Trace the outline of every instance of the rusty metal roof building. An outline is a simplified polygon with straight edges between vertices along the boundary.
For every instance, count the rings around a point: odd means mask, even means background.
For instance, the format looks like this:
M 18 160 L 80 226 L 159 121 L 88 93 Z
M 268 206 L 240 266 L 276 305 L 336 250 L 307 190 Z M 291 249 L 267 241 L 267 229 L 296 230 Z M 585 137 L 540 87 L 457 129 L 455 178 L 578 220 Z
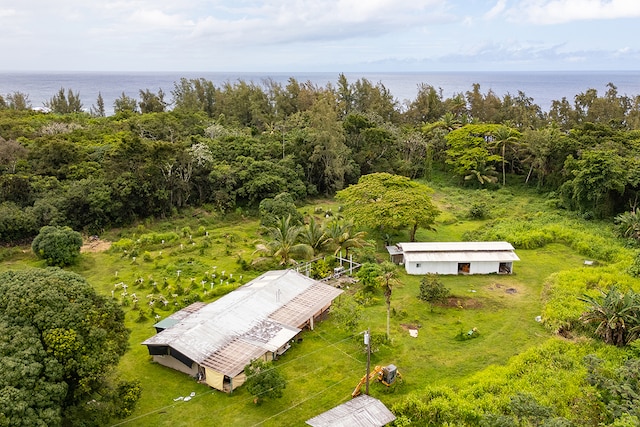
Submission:
M 306 421 L 307 424 L 313 427 L 380 427 L 392 422 L 396 419 L 395 415 L 379 400 L 367 395 L 363 394 L 346 402 L 334 408 Z
M 308 321 L 330 304 L 342 291 L 291 270 L 280 270 L 268 272 L 215 301 L 209 304 L 196 303 L 178 312 L 155 325 L 166 327 L 157 334 L 143 342 L 151 351 L 151 347 L 170 347 L 173 353 L 179 354 L 189 360 L 231 377 L 239 374 L 249 362 L 267 352 L 275 352 L 298 334 Z

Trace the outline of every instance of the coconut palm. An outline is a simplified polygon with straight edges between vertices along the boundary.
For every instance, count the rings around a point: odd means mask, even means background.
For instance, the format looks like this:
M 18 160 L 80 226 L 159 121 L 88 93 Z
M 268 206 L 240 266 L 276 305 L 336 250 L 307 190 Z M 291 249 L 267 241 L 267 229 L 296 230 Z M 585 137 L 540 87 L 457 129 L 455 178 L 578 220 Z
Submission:
M 303 259 L 310 258 L 313 254 L 313 248 L 309 245 L 298 240 L 302 227 L 291 224 L 291 215 L 284 218 L 279 218 L 275 226 L 266 228 L 269 239 L 256 245 L 256 251 L 253 253 L 259 253 L 269 257 L 277 258 L 280 265 L 287 265 L 296 263 L 295 258 Z
M 507 126 L 500 126 L 493 134 L 494 139 L 493 144 L 497 147 L 499 147 L 501 152 L 502 174 L 502 185 L 505 186 L 506 180 L 505 163 L 506 165 L 506 150 L 507 146 L 511 146 L 515 145 L 518 141 L 518 132 L 511 128 Z
M 388 261 L 386 261 L 381 264 L 383 274 L 378 279 L 383 289 L 387 309 L 386 330 L 387 339 L 390 339 L 390 324 L 391 302 L 391 298 L 393 287 L 399 283 L 397 279 L 397 269 L 396 265 Z
M 607 292 L 602 292 L 601 298 L 596 298 L 586 295 L 578 299 L 590 305 L 588 312 L 582 313 L 581 320 L 586 323 L 597 323 L 595 333 L 603 339 L 605 343 L 623 346 L 636 339 L 640 336 L 640 294 L 637 294 L 631 290 L 623 294 L 614 286 Z
M 325 230 L 328 236 L 327 245 L 334 248 L 334 255 L 344 250 L 347 256 L 350 248 L 361 248 L 368 245 L 368 242 L 365 240 L 366 232 L 360 231 L 355 231 L 355 229 L 353 221 L 346 221 L 334 220 L 328 224 Z
M 322 225 L 317 222 L 314 217 L 311 217 L 306 225 L 301 229 L 299 237 L 300 242 L 308 245 L 314 250 L 314 255 L 320 252 L 327 244 L 329 240 L 329 237 L 323 228 Z

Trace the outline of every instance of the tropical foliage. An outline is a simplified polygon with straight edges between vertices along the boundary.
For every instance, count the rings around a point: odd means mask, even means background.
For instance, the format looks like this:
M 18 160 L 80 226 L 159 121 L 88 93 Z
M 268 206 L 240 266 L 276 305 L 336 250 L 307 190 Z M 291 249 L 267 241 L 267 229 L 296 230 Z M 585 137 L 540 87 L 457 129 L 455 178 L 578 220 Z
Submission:
M 408 229 L 410 241 L 415 241 L 415 236 L 418 228 L 432 229 L 439 211 L 433 203 L 429 195 L 433 191 L 424 184 L 420 184 L 405 177 L 383 173 L 373 173 L 360 178 L 357 184 L 337 193 L 336 198 L 344 204 L 344 215 L 353 218 L 356 223 L 368 227 L 381 233 L 392 232 L 402 229 Z
M 34 253 L 37 257 L 45 260 L 47 265 L 62 267 L 68 265 L 73 264 L 80 254 L 80 250 L 83 243 L 81 234 L 68 227 L 63 227 L 45 226 L 40 231 L 38 235 L 33 241 L 31 246 Z
M 244 368 L 244 372 L 247 378 L 246 383 L 247 390 L 254 398 L 254 403 L 259 403 L 266 398 L 279 398 L 283 396 L 283 391 L 286 387 L 286 380 L 279 370 L 271 364 L 257 358 Z
M 588 304 L 588 310 L 581 316 L 581 320 L 586 323 L 596 324 L 595 334 L 601 337 L 606 343 L 618 346 L 624 346 L 640 337 L 640 295 L 631 290 L 624 293 L 614 286 L 606 292 L 602 292 L 601 298 L 596 298 L 586 295 L 579 299 Z
M 24 426 L 103 425 L 114 417 L 130 414 L 141 391 L 135 383 L 117 383 L 110 375 L 127 348 L 129 333 L 124 326 L 124 312 L 114 302 L 96 294 L 93 288 L 79 275 L 54 268 L 6 272 L 0 275 L 0 391 L 0 419 L 4 425 Z
M 573 105 L 565 99 L 553 102 L 549 112 L 544 112 L 523 93 L 499 97 L 490 89 L 484 94 L 477 85 L 446 100 L 432 85 L 420 86 L 416 99 L 400 106 L 384 86 L 361 79 L 351 83 L 341 74 L 337 86 L 316 87 L 290 79 L 286 85 L 266 81 L 263 85 L 242 81 L 217 85 L 205 79 L 180 79 L 169 94 L 141 89 L 137 100 L 124 94 L 114 102 L 114 116 L 105 116 L 104 100 L 100 96 L 86 114 L 75 91 L 62 88 L 49 100 L 50 114 L 31 111 L 28 95 L 15 92 L 3 96 L 0 108 L 0 240 L 6 243 L 33 238 L 44 225 L 67 225 L 76 230 L 92 234 L 142 218 L 168 216 L 183 208 L 203 207 L 221 212 L 237 210 L 255 212 L 261 202 L 287 192 L 295 203 L 319 195 L 331 196 L 371 173 L 386 173 L 418 179 L 432 177 L 435 171 L 444 170 L 468 185 L 486 187 L 522 180 L 559 195 L 559 203 L 588 217 L 610 218 L 634 206 L 639 189 L 637 152 L 640 141 L 640 105 L 636 98 L 620 95 L 612 82 L 601 97 L 594 88 L 576 95 Z

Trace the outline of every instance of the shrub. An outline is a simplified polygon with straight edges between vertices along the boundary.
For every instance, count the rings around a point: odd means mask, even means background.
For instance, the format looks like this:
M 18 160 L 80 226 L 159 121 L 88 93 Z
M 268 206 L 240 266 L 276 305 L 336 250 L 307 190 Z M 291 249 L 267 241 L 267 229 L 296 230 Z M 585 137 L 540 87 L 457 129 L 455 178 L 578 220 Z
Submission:
M 45 260 L 47 265 L 60 267 L 72 264 L 79 256 L 83 241 L 80 233 L 75 231 L 68 227 L 62 227 L 46 226 L 41 228 L 40 232 L 32 242 L 32 249 L 37 257 Z
M 422 300 L 433 304 L 439 302 L 446 300 L 450 295 L 450 289 L 446 288 L 437 274 L 427 274 L 422 279 L 420 285 L 420 293 L 418 298 Z
M 487 218 L 489 213 L 489 209 L 485 203 L 481 202 L 473 202 L 470 207 L 468 214 L 469 218 L 478 220 Z

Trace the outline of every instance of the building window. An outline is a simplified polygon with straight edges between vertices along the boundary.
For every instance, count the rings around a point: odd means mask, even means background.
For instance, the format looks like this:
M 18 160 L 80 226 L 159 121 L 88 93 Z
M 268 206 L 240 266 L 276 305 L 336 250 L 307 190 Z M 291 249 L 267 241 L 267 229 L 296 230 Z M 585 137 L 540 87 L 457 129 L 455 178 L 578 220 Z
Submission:
M 420 263 L 416 263 L 416 268 L 420 268 L 421 266 L 421 264 Z

